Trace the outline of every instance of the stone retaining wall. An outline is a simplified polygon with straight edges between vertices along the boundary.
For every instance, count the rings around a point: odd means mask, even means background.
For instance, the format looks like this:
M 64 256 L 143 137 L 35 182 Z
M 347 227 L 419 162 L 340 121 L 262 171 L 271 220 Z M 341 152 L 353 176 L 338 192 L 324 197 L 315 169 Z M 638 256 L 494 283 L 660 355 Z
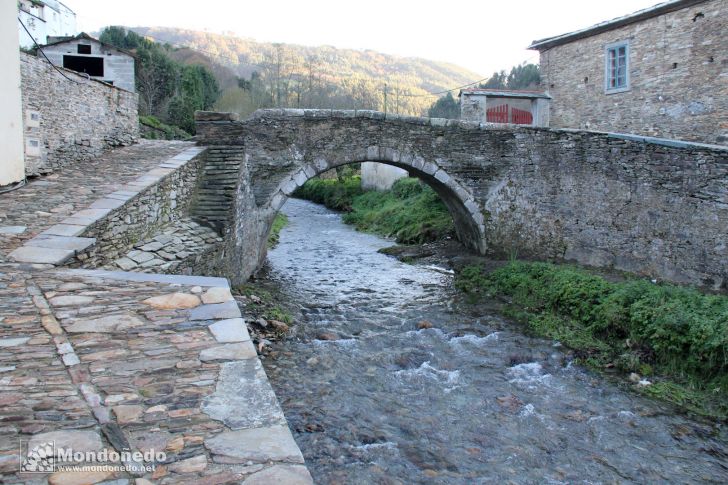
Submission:
M 187 216 L 194 198 L 201 167 L 205 158 L 205 152 L 194 155 L 184 152 L 188 155 L 181 155 L 170 160 L 189 158 L 180 167 L 161 177 L 159 181 L 150 185 L 103 218 L 93 223 L 82 232 L 81 237 L 96 238 L 95 244 L 76 255 L 77 262 L 71 266 L 90 268 L 101 267 L 123 256 L 138 243 L 156 234 L 158 230 L 169 223 Z M 150 179 L 155 177 L 155 170 L 144 176 Z
M 88 79 L 70 70 L 59 68 L 69 80 L 65 78 L 44 59 L 23 53 L 20 56 L 22 98 L 25 140 L 26 175 L 31 176 L 50 173 L 68 163 L 91 159 L 107 149 L 134 143 L 139 138 L 138 113 L 138 95 L 98 81 Z

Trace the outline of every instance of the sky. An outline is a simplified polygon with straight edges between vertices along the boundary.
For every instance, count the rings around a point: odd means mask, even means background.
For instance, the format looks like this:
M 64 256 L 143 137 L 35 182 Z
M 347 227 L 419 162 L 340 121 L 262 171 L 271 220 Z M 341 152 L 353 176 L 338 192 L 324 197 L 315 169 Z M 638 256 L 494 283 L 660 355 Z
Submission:
M 95 31 L 107 25 L 175 27 L 219 33 L 229 33 L 261 41 L 292 43 L 306 45 L 330 45 L 340 48 L 369 49 L 400 56 L 410 56 L 454 63 L 484 76 L 523 62 L 538 62 L 538 52 L 525 50 L 531 41 L 562 34 L 655 5 L 660 0 L 612 0 L 608 2 L 591 0 L 461 0 L 453 3 L 404 0 L 255 0 L 218 0 L 210 2 L 187 0 L 62 0 L 66 5 L 76 12 L 79 31 Z

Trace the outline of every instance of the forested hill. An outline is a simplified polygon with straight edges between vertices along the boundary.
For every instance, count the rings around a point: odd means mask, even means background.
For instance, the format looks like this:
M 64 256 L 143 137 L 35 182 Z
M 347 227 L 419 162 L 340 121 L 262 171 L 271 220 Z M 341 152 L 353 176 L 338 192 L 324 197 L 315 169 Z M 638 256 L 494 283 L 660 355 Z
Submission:
M 422 115 L 437 98 L 423 95 L 427 93 L 440 91 L 476 81 L 484 76 L 452 64 L 417 58 L 404 58 L 368 50 L 339 49 L 331 46 L 310 47 L 291 44 L 279 44 L 260 42 L 250 39 L 182 29 L 154 27 L 133 27 L 132 30 L 159 43 L 169 43 L 176 47 L 186 46 L 198 53 L 203 53 L 212 61 L 228 66 L 242 79 L 258 83 L 257 87 L 242 83 L 232 87 L 234 80 L 228 76 L 228 82 L 218 79 L 223 89 L 221 103 L 256 106 L 263 104 L 285 107 L 307 107 L 377 109 L 383 109 L 384 82 L 388 84 L 388 110 L 407 114 Z M 230 109 L 245 112 L 248 108 L 241 106 L 221 106 Z

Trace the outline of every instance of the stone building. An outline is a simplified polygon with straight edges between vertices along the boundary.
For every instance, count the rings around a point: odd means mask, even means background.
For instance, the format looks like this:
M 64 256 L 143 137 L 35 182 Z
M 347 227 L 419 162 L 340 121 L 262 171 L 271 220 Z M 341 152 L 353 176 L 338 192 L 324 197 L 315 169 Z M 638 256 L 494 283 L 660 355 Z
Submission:
M 104 82 L 131 92 L 135 92 L 135 60 L 134 55 L 127 51 L 102 42 L 83 32 L 74 37 L 61 39 L 41 47 L 44 54 L 54 64 L 77 72 L 86 74 L 93 79 Z
M 71 70 L 60 67 L 55 68 L 43 58 L 20 52 L 20 84 L 22 96 L 22 125 L 24 140 L 25 174 L 29 176 L 48 174 L 71 162 L 94 159 L 107 149 L 134 143 L 139 137 L 138 108 L 138 94 L 88 78 Z
M 459 94 L 461 114 L 460 118 L 469 121 L 500 123 L 506 123 L 545 127 L 549 127 L 549 108 L 550 96 L 544 92 L 532 90 L 510 90 L 500 89 L 470 88 L 461 90 Z
M 722 144 L 728 144 L 728 16 L 728 3 L 724 0 L 674 0 L 574 32 L 536 41 L 528 48 L 540 51 L 542 84 L 551 96 L 550 123 L 552 127 L 581 128 L 604 131 L 628 132 L 643 135 Z
M 76 34 L 76 14 L 68 7 L 58 0 L 18 0 L 18 29 L 20 46 L 26 49 L 31 49 L 37 45 L 42 45 L 50 42 L 49 38 L 58 37 L 69 37 Z

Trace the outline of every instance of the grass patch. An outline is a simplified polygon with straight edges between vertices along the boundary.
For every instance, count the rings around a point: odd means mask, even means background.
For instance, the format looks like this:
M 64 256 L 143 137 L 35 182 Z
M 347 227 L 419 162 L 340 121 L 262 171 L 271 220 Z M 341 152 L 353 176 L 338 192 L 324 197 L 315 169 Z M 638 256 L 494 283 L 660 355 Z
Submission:
M 280 212 L 276 214 L 276 215 L 271 228 L 268 239 L 267 243 L 269 248 L 274 248 L 278 243 L 280 239 L 280 233 L 283 228 L 288 224 L 288 219 L 286 215 Z
M 415 178 L 406 178 L 398 180 L 389 191 L 362 191 L 360 177 L 354 176 L 342 180 L 330 179 L 311 179 L 296 192 L 295 196 L 323 204 L 332 209 L 346 212 L 343 217 L 345 223 L 353 225 L 359 230 L 395 238 L 399 244 L 418 244 L 437 240 L 454 235 L 454 226 L 451 216 L 437 194 L 429 187 Z
M 364 194 L 364 192 L 361 187 L 361 180 L 360 176 L 352 176 L 342 179 L 328 179 L 314 178 L 309 180 L 301 187 L 296 190 L 293 196 L 324 205 L 326 207 L 334 210 L 347 212 L 352 210 L 353 202 L 355 198 Z
M 153 129 L 151 130 L 147 130 L 144 134 L 144 138 L 151 139 L 182 140 L 186 140 L 192 137 L 191 134 L 176 126 L 172 125 L 168 125 L 162 122 L 154 116 L 149 115 L 147 116 L 139 116 L 139 123 Z
M 280 321 L 289 325 L 293 323 L 294 319 L 291 313 L 285 308 L 276 302 L 281 300 L 281 296 L 273 293 L 272 291 L 256 284 L 247 283 L 242 285 L 237 286 L 233 289 L 233 293 L 239 295 L 244 295 L 249 299 L 246 305 L 246 312 L 249 317 L 257 318 L 261 317 L 268 321 L 273 320 Z
M 724 419 L 728 418 L 728 296 L 704 294 L 694 289 L 666 284 L 657 285 L 643 280 L 611 282 L 574 266 L 514 261 L 487 274 L 478 266 L 467 266 L 457 277 L 456 286 L 467 293 L 506 297 L 510 300 L 504 311 L 507 315 L 527 324 L 534 334 L 555 339 L 574 350 L 580 362 L 599 369 L 614 368 L 622 372 L 651 376 L 654 384 L 641 390 L 646 394 L 664 399 L 696 412 Z

